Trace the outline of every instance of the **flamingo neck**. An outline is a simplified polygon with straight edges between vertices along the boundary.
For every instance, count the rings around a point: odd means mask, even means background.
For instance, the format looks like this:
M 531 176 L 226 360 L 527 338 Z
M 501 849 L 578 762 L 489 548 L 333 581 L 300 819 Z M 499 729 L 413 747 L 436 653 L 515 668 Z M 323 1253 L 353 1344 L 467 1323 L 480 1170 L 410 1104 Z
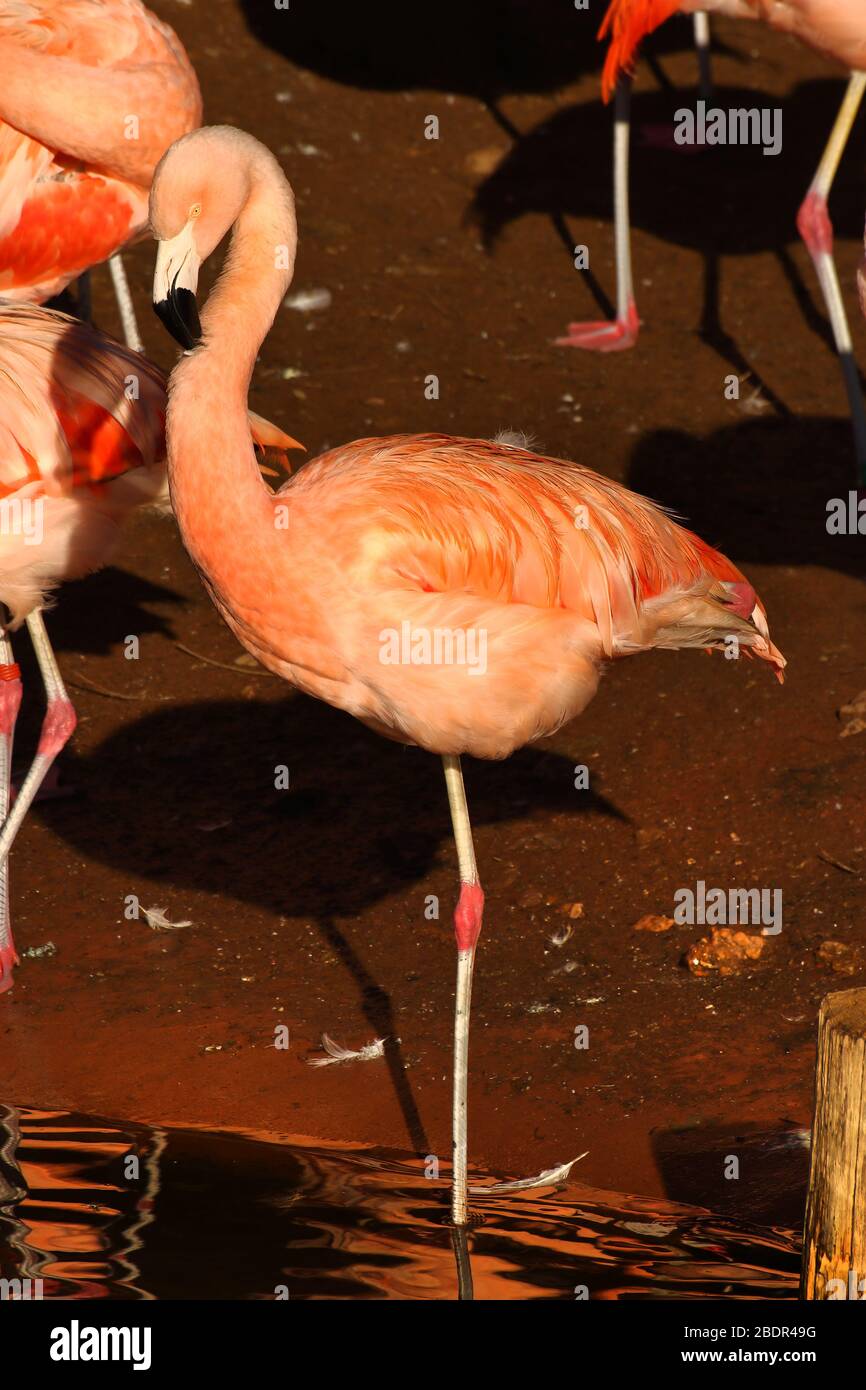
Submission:
M 273 495 L 262 480 L 252 444 L 248 415 L 248 391 L 256 356 L 292 278 L 297 236 L 292 192 L 275 163 L 252 171 L 250 195 L 236 222 L 224 269 L 202 312 L 202 345 L 180 361 L 171 376 L 166 429 L 168 472 L 173 506 L 187 550 L 224 612 L 241 573 L 249 576 L 251 547 L 258 553 L 275 543 Z

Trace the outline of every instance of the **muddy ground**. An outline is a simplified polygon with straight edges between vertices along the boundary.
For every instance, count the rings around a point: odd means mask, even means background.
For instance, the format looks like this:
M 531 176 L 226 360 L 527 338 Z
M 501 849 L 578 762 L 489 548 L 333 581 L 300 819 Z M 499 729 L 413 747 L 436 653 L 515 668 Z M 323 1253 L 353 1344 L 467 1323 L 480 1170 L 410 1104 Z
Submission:
M 671 505 L 744 568 L 762 595 L 790 674 L 783 689 L 756 665 L 693 653 L 646 655 L 612 669 L 587 714 L 545 747 L 465 771 L 488 907 L 473 1010 L 470 1154 L 477 1165 L 508 1174 L 532 1173 L 589 1149 L 580 1174 L 587 1183 L 765 1214 L 795 1216 L 804 1165 L 791 1127 L 810 1123 L 817 1004 L 826 992 L 865 981 L 866 734 L 842 739 L 838 708 L 866 687 L 864 540 L 826 535 L 825 502 L 853 485 L 844 393 L 811 265 L 794 234 L 795 210 L 818 159 L 843 82 L 829 63 L 754 26 L 717 25 L 718 105 L 780 104 L 785 117 L 783 152 L 666 149 L 650 131 L 696 93 L 688 24 L 676 20 L 651 45 L 637 82 L 633 196 L 640 341 L 632 353 L 598 357 L 552 346 L 570 320 L 599 315 L 596 293 L 613 287 L 609 168 L 610 114 L 598 101 L 597 18 L 565 3 L 497 6 L 436 6 L 419 30 L 413 7 L 300 1 L 283 13 L 261 0 L 153 0 L 187 45 L 203 84 L 207 121 L 243 125 L 278 152 L 298 196 L 301 242 L 295 289 L 330 291 L 331 307 L 307 314 L 284 309 L 262 350 L 250 402 L 316 451 L 365 434 L 434 429 L 488 437 L 503 426 L 527 430 L 544 451 L 585 463 Z M 390 744 L 247 665 L 199 587 L 170 520 L 139 519 L 112 569 L 64 590 L 50 624 L 81 720 L 61 773 L 70 795 L 38 804 L 14 848 L 12 887 L 18 949 L 54 944 L 57 953 L 24 960 L 0 1007 L 4 1100 L 149 1121 L 366 1142 L 448 1158 L 455 865 L 440 769 L 432 757 Z M 635 932 L 644 913 L 671 914 L 676 889 L 706 884 L 782 889 L 785 926 L 739 974 L 696 977 L 681 962 L 701 928 Z M 864 122 L 860 120 L 833 197 L 840 272 L 861 362 L 866 342 L 853 285 L 863 223 Z M 173 349 L 148 311 L 152 250 L 144 243 L 127 260 L 149 351 L 169 366 Z M 388 1035 L 386 1061 L 312 1069 L 323 1031 L 351 1048 Z M 123 915 L 128 894 L 193 926 L 163 934 Z M 24 638 L 27 690 L 22 751 L 31 745 L 42 707 Z M 95 274 L 96 321 L 116 330 L 106 272 Z M 768 1171 L 762 1135 L 778 1135 L 784 1160 Z M 744 1183 L 725 1182 L 723 1159 L 742 1152 Z M 574 270 L 570 246 L 589 244 L 592 275 Z M 724 399 L 725 376 L 745 378 L 740 402 Z M 274 790 L 275 765 L 290 767 L 290 791 Z M 590 767 L 590 790 L 574 789 L 574 765 Z M 425 400 L 423 379 L 440 376 L 440 400 Z M 273 1048 L 276 1025 L 289 1025 L 289 1050 Z M 439 895 L 441 920 L 425 918 L 427 895 Z M 140 659 L 124 659 L 127 636 L 140 637 Z M 573 1046 L 578 1024 L 590 1027 L 588 1051 Z M 423 138 L 427 116 L 439 116 L 439 140 Z M 561 948 L 550 939 L 566 922 L 574 931 Z

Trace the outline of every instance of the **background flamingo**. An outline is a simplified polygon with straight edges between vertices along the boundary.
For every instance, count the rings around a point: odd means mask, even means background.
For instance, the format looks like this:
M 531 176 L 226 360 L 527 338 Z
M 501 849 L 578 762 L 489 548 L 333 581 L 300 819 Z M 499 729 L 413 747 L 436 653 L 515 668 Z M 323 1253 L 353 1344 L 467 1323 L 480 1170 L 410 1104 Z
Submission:
M 833 230 L 827 203 L 837 169 L 866 89 L 866 7 L 858 0 L 707 0 L 612 0 L 598 35 L 611 38 L 602 83 L 605 101 L 615 92 L 614 207 L 617 277 L 617 314 L 613 323 L 573 323 L 559 344 L 603 351 L 621 350 L 633 346 L 639 330 L 631 262 L 628 189 L 628 158 L 631 72 L 641 40 L 676 13 L 688 14 L 700 10 L 735 18 L 760 19 L 776 29 L 790 33 L 853 70 L 826 148 L 798 213 L 797 227 L 815 265 L 843 372 L 853 428 L 858 474 L 866 482 L 866 415 L 846 312 L 833 256 Z
M 74 730 L 75 718 L 41 615 L 48 594 L 59 582 L 88 574 L 108 562 L 129 511 L 147 504 L 167 505 L 164 456 L 165 378 L 149 361 L 77 320 L 52 310 L 0 303 L 0 601 L 7 611 L 0 637 L 0 994 L 11 985 L 16 957 L 9 923 L 8 858 L 13 840 L 50 766 Z M 9 813 L 12 742 L 22 692 L 19 666 L 13 660 L 10 634 L 26 621 L 45 686 L 47 707 L 36 756 Z M 257 446 L 283 451 L 295 442 L 257 415 L 247 417 Z
M 589 704 L 606 661 L 654 647 L 722 646 L 733 637 L 782 676 L 784 659 L 770 641 L 764 611 L 752 587 L 732 564 L 644 499 L 589 470 L 505 444 L 431 434 L 360 440 L 327 453 L 302 469 L 275 495 L 262 484 L 249 443 L 244 409 L 255 358 L 291 281 L 298 235 L 292 191 L 275 158 L 254 138 L 230 127 L 213 127 L 185 136 L 159 162 L 151 193 L 151 225 L 159 244 L 154 283 L 154 306 L 187 351 L 171 376 L 166 438 L 171 498 L 185 545 L 222 617 L 250 653 L 295 686 L 344 710 L 388 737 L 442 756 L 462 886 L 454 917 L 458 952 L 454 1056 L 452 1217 L 457 1227 L 467 1224 L 466 1129 L 469 1019 L 473 964 L 484 908 L 460 763 L 462 753 L 495 760 L 557 729 Z M 485 665 L 385 656 L 393 633 L 424 640 L 437 632 L 484 640 Z M 233 226 L 226 266 L 198 321 L 195 300 L 199 267 Z
M 136 0 L 0 0 L 0 283 L 0 298 L 40 303 L 52 297 L 91 266 L 109 259 L 127 344 L 142 349 L 118 248 L 144 233 L 147 213 L 147 195 L 155 163 L 172 141 L 201 122 L 201 98 L 195 74 L 175 33 Z

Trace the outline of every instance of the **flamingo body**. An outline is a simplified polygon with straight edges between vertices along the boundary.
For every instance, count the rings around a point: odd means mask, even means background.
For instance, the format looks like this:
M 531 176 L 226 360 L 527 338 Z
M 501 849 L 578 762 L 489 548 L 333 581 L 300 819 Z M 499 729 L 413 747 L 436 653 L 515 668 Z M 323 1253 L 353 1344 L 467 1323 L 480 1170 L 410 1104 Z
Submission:
M 106 561 L 129 509 L 157 500 L 164 491 L 164 436 L 165 384 L 161 373 L 143 358 L 68 316 L 28 305 L 4 304 L 0 306 L 0 518 L 13 518 L 15 506 L 38 504 L 43 532 L 38 545 L 10 523 L 0 526 L 0 602 L 6 606 L 13 629 L 45 601 L 46 593 L 62 580 L 83 576 Z
M 0 0 L 0 62 L 4 75 L 0 90 L 0 297 L 39 303 L 59 293 L 71 280 L 142 233 L 146 225 L 150 175 L 165 145 L 200 122 L 201 102 L 196 77 L 174 32 L 134 0 Z
M 163 373 L 145 358 L 75 318 L 42 307 L 0 302 L 0 601 L 9 611 L 8 629 L 17 628 L 59 582 L 80 577 L 107 562 L 128 512 L 144 505 L 169 506 L 165 474 L 166 381 Z M 251 411 L 247 415 L 247 434 L 258 449 L 284 454 L 296 441 Z M 37 545 L 12 524 L 17 502 L 39 503 L 44 525 L 43 539 Z
M 556 729 L 582 711 L 595 692 L 604 662 L 655 646 L 705 646 L 741 631 L 745 646 L 775 663 L 782 661 L 751 620 L 759 600 L 738 569 L 648 501 L 590 470 L 496 442 L 429 435 L 360 440 L 332 451 L 304 467 L 265 503 L 274 513 L 254 545 L 231 511 L 215 516 L 212 494 L 172 474 L 172 500 L 188 548 L 227 623 L 259 660 L 303 690 L 347 711 L 384 734 L 434 752 L 500 758 Z M 443 658 L 459 633 L 455 650 L 471 653 L 460 665 L 432 658 L 437 636 Z M 178 388 L 191 372 L 186 361 L 175 372 Z

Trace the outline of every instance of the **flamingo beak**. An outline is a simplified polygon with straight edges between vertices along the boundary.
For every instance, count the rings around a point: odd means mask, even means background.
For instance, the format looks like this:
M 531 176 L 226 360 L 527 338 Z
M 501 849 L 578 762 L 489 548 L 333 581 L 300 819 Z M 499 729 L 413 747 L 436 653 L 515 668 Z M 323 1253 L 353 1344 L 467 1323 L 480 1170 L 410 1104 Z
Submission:
M 202 335 L 195 295 L 198 282 L 198 275 L 201 262 L 193 241 L 191 222 L 176 237 L 158 243 L 153 289 L 153 304 L 155 312 L 167 329 L 184 350 L 189 352 L 200 344 Z

